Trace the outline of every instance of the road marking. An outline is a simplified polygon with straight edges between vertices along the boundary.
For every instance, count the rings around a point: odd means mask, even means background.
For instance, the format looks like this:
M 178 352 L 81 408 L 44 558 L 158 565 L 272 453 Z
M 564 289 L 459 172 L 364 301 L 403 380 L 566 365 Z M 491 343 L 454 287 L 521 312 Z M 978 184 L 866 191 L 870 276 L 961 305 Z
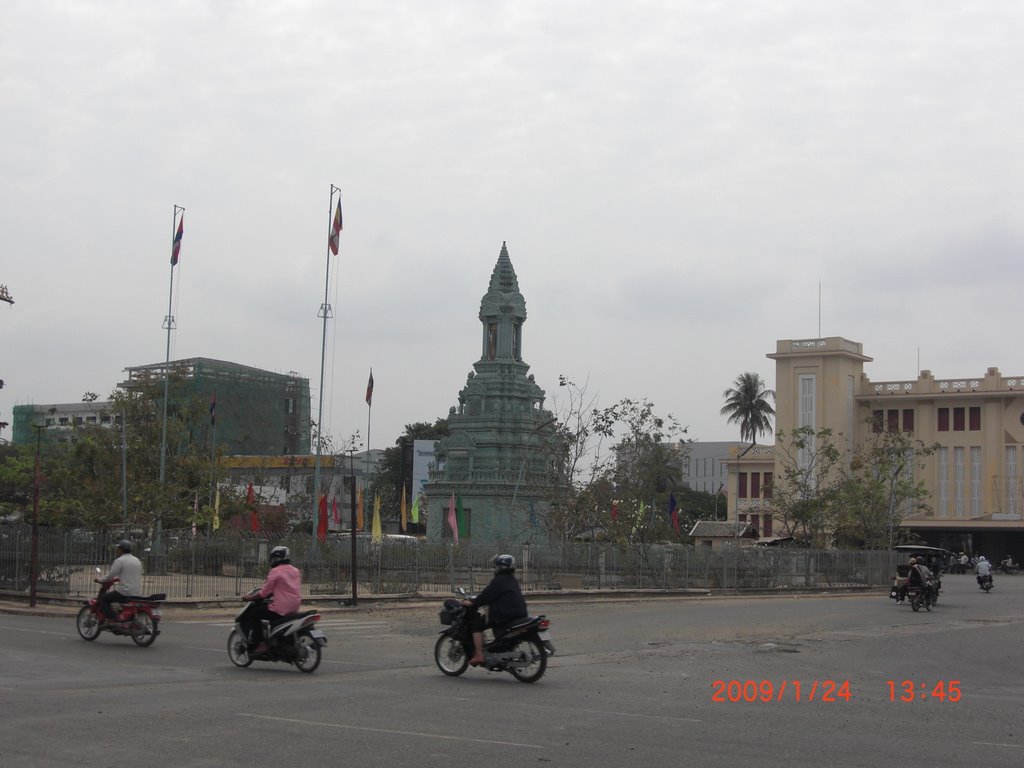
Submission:
M 322 664 L 333 664 L 349 666 L 357 666 L 369 668 L 381 667 L 381 661 L 375 664 L 366 662 L 346 661 L 323 659 Z M 187 650 L 200 651 L 221 654 L 226 653 L 224 648 L 217 649 L 213 648 L 191 646 L 183 646 Z
M 70 634 L 70 632 L 60 632 L 13 627 L 4 627 L 4 631 L 18 631 L 35 634 L 51 635 L 54 636 L 64 637 Z
M 396 735 L 413 736 L 454 741 L 501 746 L 540 749 L 546 749 L 546 746 L 535 744 L 479 739 L 432 733 L 418 732 L 363 726 L 358 726 L 334 723 L 310 721 L 289 718 L 269 716 L 245 713 L 240 713 L 240 716 L 249 718 L 313 726 Z
M 996 743 L 990 742 L 982 742 L 971 742 L 972 744 L 984 746 L 991 746 L 1003 748 L 1008 748 L 1019 749 L 1023 745 L 1019 744 Z

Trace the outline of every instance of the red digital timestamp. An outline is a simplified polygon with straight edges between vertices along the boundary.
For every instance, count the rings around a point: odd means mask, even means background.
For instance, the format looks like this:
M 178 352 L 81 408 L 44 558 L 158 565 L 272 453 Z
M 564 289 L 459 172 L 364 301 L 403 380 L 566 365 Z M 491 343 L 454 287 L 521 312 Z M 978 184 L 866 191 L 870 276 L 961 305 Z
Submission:
M 712 702 L 820 702 L 826 703 L 847 702 L 852 698 L 850 680 L 815 680 L 811 681 L 785 680 L 778 682 L 770 680 L 713 680 L 712 685 Z
M 940 680 L 936 682 L 921 682 L 910 680 L 886 680 L 889 702 L 906 702 L 934 700 L 956 702 L 961 700 L 962 694 L 959 680 Z

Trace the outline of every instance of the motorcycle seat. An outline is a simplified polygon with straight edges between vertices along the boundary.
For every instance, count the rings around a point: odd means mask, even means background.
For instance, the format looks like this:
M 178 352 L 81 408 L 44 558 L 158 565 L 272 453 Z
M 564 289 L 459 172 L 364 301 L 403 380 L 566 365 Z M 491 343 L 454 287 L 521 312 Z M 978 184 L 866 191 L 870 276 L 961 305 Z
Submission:
M 513 621 L 508 624 L 504 628 L 506 632 L 513 629 L 528 625 L 537 620 L 538 617 L 528 616 Z
M 157 593 L 148 596 L 134 595 L 121 595 L 121 602 L 162 602 L 166 600 L 166 593 Z

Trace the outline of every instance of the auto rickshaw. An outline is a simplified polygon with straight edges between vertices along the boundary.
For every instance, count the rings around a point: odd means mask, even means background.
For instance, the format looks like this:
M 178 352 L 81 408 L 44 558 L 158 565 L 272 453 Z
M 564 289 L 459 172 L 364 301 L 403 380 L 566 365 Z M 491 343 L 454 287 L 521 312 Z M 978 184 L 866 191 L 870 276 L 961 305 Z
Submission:
M 897 545 L 894 550 L 906 556 L 908 561 L 912 556 L 928 568 L 933 575 L 930 594 L 925 595 L 923 590 L 909 584 L 910 568 L 909 562 L 897 563 L 897 571 L 889 597 L 899 603 L 909 600 L 914 612 L 918 611 L 922 605 L 928 610 L 936 603 L 941 590 L 941 576 L 948 564 L 953 553 L 945 549 L 920 545 Z

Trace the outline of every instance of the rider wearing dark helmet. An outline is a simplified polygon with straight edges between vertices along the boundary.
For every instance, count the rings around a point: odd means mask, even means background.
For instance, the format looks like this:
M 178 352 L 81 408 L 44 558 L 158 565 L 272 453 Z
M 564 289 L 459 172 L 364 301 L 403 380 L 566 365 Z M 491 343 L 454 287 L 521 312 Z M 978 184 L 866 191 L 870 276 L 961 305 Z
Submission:
M 106 574 L 95 580 L 100 583 L 111 583 L 116 577 L 118 581 L 111 586 L 98 600 L 99 607 L 106 621 L 111 622 L 115 621 L 116 615 L 111 604 L 115 602 L 121 603 L 125 600 L 126 596 L 139 595 L 142 588 L 142 562 L 131 553 L 132 547 L 131 542 L 125 539 L 117 543 L 116 547 L 119 554 Z
M 269 553 L 270 570 L 266 580 L 260 588 L 244 596 L 243 600 L 252 600 L 273 596 L 270 604 L 263 604 L 256 606 L 246 614 L 243 629 L 249 639 L 252 656 L 267 653 L 268 647 L 263 637 L 262 622 L 267 619 L 271 624 L 287 615 L 299 612 L 301 603 L 301 572 L 290 563 L 290 553 L 287 547 L 277 545 Z
M 503 554 L 493 557 L 494 576 L 488 585 L 475 598 L 462 600 L 463 605 L 475 609 L 488 605 L 487 621 L 478 613 L 475 621 L 473 635 L 475 652 L 469 663 L 473 665 L 478 665 L 484 663 L 483 642 L 483 631 L 487 625 L 491 627 L 497 637 L 501 636 L 509 623 L 528 615 L 527 606 L 518 581 L 515 576 L 515 561 L 512 555 Z

